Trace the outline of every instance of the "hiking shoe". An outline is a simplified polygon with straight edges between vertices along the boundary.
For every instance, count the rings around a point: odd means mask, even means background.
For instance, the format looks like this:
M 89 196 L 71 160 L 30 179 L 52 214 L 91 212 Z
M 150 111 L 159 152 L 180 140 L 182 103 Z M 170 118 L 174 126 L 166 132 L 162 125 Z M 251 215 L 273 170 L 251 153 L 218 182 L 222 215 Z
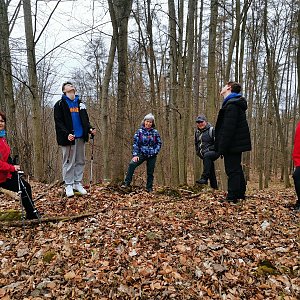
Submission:
M 73 197 L 74 196 L 73 187 L 72 185 L 66 185 L 65 189 L 65 193 L 67 197 Z
M 121 185 L 122 186 L 120 187 L 125 189 L 130 187 L 130 185 L 126 183 L 124 183 Z
M 201 184 L 208 184 L 208 180 L 203 178 L 196 180 L 196 183 Z
M 294 211 L 296 212 L 300 212 L 300 202 L 299 204 L 297 203 L 293 208 Z
M 39 218 L 39 214 L 38 216 L 39 212 L 38 211 L 34 211 L 28 214 L 26 214 L 26 220 L 40 219 Z
M 237 204 L 239 202 L 238 199 L 230 199 L 226 198 L 224 199 L 220 199 L 220 202 L 223 203 L 228 203 Z
M 87 192 L 84 188 L 81 183 L 76 183 L 73 185 L 73 189 L 80 193 L 82 195 L 86 195 L 87 193 Z

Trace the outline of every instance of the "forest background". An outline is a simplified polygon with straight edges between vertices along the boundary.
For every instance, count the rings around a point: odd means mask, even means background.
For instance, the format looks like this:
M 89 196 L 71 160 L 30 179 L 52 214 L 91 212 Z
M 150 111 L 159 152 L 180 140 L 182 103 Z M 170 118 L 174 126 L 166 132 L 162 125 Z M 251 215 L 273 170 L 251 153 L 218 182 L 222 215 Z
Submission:
M 201 163 L 194 150 L 194 138 L 195 118 L 200 113 L 205 113 L 210 121 L 214 125 L 222 100 L 219 95 L 220 88 L 229 80 L 241 81 L 244 95 L 248 101 L 247 115 L 252 137 L 253 150 L 243 156 L 243 165 L 249 180 L 258 180 L 259 188 L 268 187 L 272 179 L 282 179 L 288 188 L 293 165 L 291 159 L 294 132 L 300 113 L 299 91 L 300 53 L 299 47 L 300 33 L 300 18 L 299 1 L 257 0 L 236 1 L 220 0 L 176 0 L 160 1 L 148 0 L 34 1 L 0 0 L 0 108 L 7 113 L 8 138 L 14 155 L 19 154 L 23 170 L 40 181 L 51 182 L 60 178 L 61 154 L 56 142 L 53 115 L 53 103 L 60 99 L 61 82 L 73 80 L 79 94 L 86 103 L 92 125 L 96 127 L 93 181 L 122 181 L 130 158 L 134 132 L 139 126 L 145 114 L 151 112 L 155 115 L 157 127 L 162 137 L 163 147 L 158 159 L 156 171 L 156 184 L 176 186 L 193 183 L 201 171 Z M 217 172 L 224 188 L 225 184 L 222 161 L 217 162 Z M 144 169 L 140 168 L 136 175 L 136 183 L 142 183 Z M 87 164 L 90 157 L 91 144 L 87 149 Z

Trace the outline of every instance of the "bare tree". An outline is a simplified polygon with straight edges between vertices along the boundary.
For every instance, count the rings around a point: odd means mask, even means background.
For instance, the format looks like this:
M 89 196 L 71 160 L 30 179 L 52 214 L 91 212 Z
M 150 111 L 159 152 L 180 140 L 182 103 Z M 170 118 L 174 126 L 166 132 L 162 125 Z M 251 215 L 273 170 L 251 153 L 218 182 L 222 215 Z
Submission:
M 118 122 L 123 126 L 116 126 L 115 135 L 115 150 L 114 157 L 115 155 L 113 170 L 113 180 L 117 182 L 123 180 L 124 176 L 124 166 L 123 161 L 124 157 L 123 153 L 124 145 L 124 137 L 125 111 L 128 94 L 127 78 L 128 74 L 128 22 L 133 0 L 115 0 L 117 1 L 108 0 L 110 14 L 113 28 L 114 36 L 116 37 L 118 61 L 118 85 L 117 110 Z
M 35 46 L 33 30 L 32 22 L 31 7 L 31 0 L 23 0 L 24 22 L 25 27 L 27 58 L 28 66 L 29 82 L 30 92 L 32 107 L 32 112 L 33 128 L 35 129 L 33 132 L 33 139 L 34 161 L 34 174 L 37 179 L 42 180 L 44 175 L 43 158 L 43 151 L 42 122 L 41 99 L 39 93 L 37 72 L 36 65 Z
M 0 0 L 0 89 L 5 93 L 0 93 L 0 97 L 1 109 L 5 111 L 7 115 L 7 121 L 9 130 L 9 134 L 8 138 L 12 148 L 12 153 L 19 154 L 18 140 L 17 136 L 16 115 L 16 109 L 14 99 L 13 86 L 12 67 L 10 50 L 9 43 L 9 38 L 10 32 L 9 28 L 8 11 L 8 4 L 10 3 L 3 0 Z
M 218 7 L 218 0 L 211 0 L 210 3 L 211 15 L 210 13 L 209 36 L 208 59 L 207 85 L 207 114 L 209 119 L 212 120 L 214 119 L 216 103 L 216 93 L 217 95 L 216 88 L 216 33 L 217 29 Z

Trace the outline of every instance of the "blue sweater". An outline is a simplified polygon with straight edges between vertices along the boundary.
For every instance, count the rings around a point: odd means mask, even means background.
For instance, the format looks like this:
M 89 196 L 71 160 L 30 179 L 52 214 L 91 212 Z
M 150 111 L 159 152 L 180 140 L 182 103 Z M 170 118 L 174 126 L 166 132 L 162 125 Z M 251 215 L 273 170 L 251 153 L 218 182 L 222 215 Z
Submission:
M 74 100 L 69 99 L 66 95 L 63 95 L 63 99 L 65 99 L 70 109 L 72 120 L 75 138 L 81 138 L 83 135 L 83 128 L 79 113 L 79 107 L 78 103 L 79 97 L 80 96 L 76 95 Z

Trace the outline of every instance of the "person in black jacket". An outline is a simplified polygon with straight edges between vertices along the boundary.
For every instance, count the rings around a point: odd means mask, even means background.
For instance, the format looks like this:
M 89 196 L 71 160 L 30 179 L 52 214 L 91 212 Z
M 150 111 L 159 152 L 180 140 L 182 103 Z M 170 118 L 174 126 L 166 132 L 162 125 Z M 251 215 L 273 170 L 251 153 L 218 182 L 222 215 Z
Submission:
M 196 118 L 197 127 L 195 131 L 195 145 L 196 153 L 203 161 L 203 172 L 200 179 L 196 180 L 196 183 L 201 184 L 208 184 L 208 179 L 210 182 L 210 186 L 214 189 L 218 189 L 217 179 L 216 178 L 214 162 L 220 155 L 215 151 L 214 142 L 214 128 L 207 121 L 206 117 L 202 114 Z
M 85 147 L 84 143 L 88 141 L 89 137 L 89 134 L 95 135 L 96 131 L 90 124 L 85 104 L 81 102 L 78 95 L 75 94 L 76 92 L 75 88 L 71 82 L 67 82 L 62 85 L 62 90 L 63 94 L 61 99 L 54 106 L 54 115 L 56 134 L 58 144 L 61 146 L 63 155 L 63 179 L 65 183 L 65 188 L 66 196 L 70 197 L 74 196 L 74 190 L 78 191 L 80 194 L 84 195 L 88 193 L 84 188 L 81 183 L 83 176 L 85 160 Z
M 246 117 L 247 103 L 246 99 L 241 94 L 241 86 L 239 83 L 230 81 L 222 89 L 220 93 L 224 100 L 217 119 L 215 130 L 215 148 L 218 153 L 224 157 L 225 170 L 228 177 L 228 192 L 226 200 L 235 203 L 240 199 L 245 199 L 246 183 L 243 171 L 241 164 L 242 152 L 249 151 L 251 150 L 251 143 L 249 127 Z

